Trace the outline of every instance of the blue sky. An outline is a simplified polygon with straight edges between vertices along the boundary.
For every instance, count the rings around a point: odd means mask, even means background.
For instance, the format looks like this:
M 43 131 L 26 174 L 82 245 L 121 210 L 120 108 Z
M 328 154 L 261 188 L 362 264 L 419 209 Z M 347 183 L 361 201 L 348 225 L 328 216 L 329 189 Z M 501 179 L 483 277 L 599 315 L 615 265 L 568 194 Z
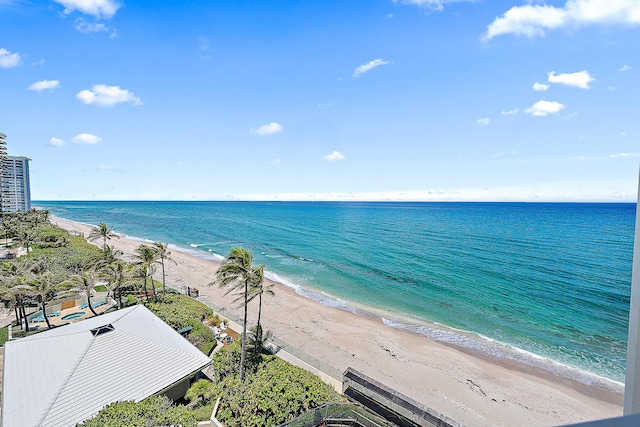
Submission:
M 0 131 L 7 135 L 9 154 L 30 157 L 33 200 L 375 200 L 636 201 L 640 155 L 640 0 L 497 1 L 433 0 L 264 1 L 0 0 Z

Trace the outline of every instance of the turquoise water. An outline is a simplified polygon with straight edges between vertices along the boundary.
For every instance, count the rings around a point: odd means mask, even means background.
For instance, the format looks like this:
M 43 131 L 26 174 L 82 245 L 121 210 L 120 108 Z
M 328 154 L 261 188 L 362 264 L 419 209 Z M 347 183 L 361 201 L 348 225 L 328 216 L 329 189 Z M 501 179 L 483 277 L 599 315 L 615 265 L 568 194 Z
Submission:
M 296 289 L 299 293 L 333 306 L 380 317 L 390 326 L 407 329 L 456 346 L 495 357 L 516 359 L 583 382 L 618 387 L 624 377 L 635 214 L 635 204 L 403 203 L 133 202 L 34 202 L 59 217 L 92 224 L 106 222 L 122 234 L 155 241 L 160 240 L 201 255 L 225 256 L 233 245 L 252 249 L 257 262 L 266 264 L 270 277 Z
M 74 320 L 82 317 L 87 313 L 83 312 L 76 312 L 64 316 L 60 319 L 67 321 L 65 320 Z

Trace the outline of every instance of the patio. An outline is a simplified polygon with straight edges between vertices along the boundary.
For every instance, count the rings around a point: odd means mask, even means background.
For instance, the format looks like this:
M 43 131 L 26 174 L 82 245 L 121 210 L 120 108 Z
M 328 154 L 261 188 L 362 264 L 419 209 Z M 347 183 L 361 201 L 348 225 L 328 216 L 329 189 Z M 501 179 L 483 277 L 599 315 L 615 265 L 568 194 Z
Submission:
M 60 326 L 93 317 L 92 311 L 85 302 L 85 303 L 67 308 L 58 310 L 54 308 L 50 309 L 47 307 L 49 321 L 52 326 Z M 29 328 L 33 330 L 47 329 L 47 325 L 41 310 L 28 316 L 29 322 Z M 101 314 L 117 303 L 110 298 L 101 298 L 92 301 L 92 305 L 96 313 Z

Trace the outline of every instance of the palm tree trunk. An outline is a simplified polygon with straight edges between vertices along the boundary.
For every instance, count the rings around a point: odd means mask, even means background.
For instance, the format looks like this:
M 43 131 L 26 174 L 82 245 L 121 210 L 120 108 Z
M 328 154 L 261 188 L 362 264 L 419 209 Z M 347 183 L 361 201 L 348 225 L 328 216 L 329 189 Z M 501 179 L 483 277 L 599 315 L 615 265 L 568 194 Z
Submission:
M 25 327 L 25 331 L 28 332 L 30 331 L 28 319 L 26 314 L 26 310 L 24 306 L 24 302 L 20 298 L 20 302 L 22 314 L 22 318 L 24 321 Z
M 46 313 L 46 303 L 44 299 L 41 299 L 41 304 L 43 315 L 47 324 L 48 329 L 51 329 L 51 325 L 48 317 Z
M 152 275 L 150 275 L 151 282 L 153 295 L 154 301 L 155 302 L 157 302 L 157 297 L 155 287 L 154 281 Z
M 16 318 L 16 324 L 20 324 L 20 320 L 18 308 L 17 304 L 14 303 L 14 310 Z
M 244 316 L 243 323 L 242 344 L 241 351 L 240 374 L 240 380 L 242 381 L 244 377 L 245 352 L 246 350 L 246 331 L 247 327 L 248 305 L 248 280 L 245 280 L 244 299 Z
M 149 298 L 147 290 L 147 276 L 145 276 L 144 279 L 144 289 L 145 295 L 147 302 L 149 302 Z
M 92 305 L 91 300 L 90 293 L 87 293 L 87 304 L 90 310 L 93 314 L 94 316 L 98 316 L 97 312 L 94 309 Z
M 162 268 L 163 286 L 163 295 L 166 295 L 166 291 L 165 276 L 165 270 L 164 259 L 162 259 L 162 264 L 161 262 Z
M 256 344 L 254 347 L 254 355 L 257 356 L 259 351 L 261 350 L 262 344 L 262 335 L 261 318 L 262 296 L 262 291 L 259 295 L 259 308 L 257 321 L 256 336 Z

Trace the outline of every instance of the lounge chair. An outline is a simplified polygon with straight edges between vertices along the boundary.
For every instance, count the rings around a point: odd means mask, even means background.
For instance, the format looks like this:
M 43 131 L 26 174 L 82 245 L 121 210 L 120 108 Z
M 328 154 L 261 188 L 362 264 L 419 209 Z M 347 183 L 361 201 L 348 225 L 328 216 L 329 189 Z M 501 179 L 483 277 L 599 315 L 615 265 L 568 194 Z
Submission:
M 231 336 L 227 336 L 226 339 L 226 343 L 227 345 L 231 345 L 233 342 L 233 338 Z
M 220 324 L 220 328 L 223 332 L 224 331 L 228 328 L 227 327 L 224 322 L 221 322 Z
M 54 311 L 56 312 L 51 312 L 47 314 L 47 317 L 53 317 L 58 316 L 60 315 L 60 311 Z
M 82 304 L 78 307 L 81 309 L 86 309 L 88 306 L 88 302 L 87 304 L 86 302 Z

